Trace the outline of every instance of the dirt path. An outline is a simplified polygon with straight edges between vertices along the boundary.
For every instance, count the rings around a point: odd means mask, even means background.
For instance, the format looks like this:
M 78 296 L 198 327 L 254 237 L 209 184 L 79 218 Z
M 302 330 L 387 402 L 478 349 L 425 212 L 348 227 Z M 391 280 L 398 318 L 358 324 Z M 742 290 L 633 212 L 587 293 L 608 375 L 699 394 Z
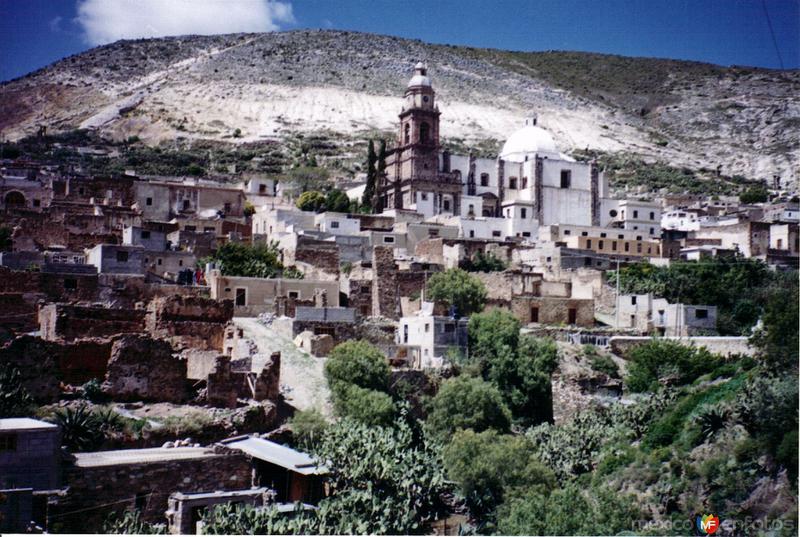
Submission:
M 236 317 L 233 322 L 244 331 L 244 336 L 252 340 L 258 348 L 258 353 L 253 358 L 253 370 L 259 371 L 272 352 L 281 351 L 281 365 L 280 376 L 281 392 L 288 403 L 301 411 L 315 408 L 328 417 L 333 416 L 330 401 L 330 392 L 323 371 L 325 359 L 313 357 L 297 348 L 292 341 L 278 334 L 271 328 L 261 324 L 254 318 Z

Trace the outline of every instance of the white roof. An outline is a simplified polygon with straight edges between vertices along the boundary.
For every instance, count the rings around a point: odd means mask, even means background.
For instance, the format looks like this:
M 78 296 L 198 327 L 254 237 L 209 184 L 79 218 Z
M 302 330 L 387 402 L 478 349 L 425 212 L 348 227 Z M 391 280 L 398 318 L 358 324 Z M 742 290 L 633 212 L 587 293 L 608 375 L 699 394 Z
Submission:
M 408 87 L 420 86 L 424 86 L 431 87 L 431 81 L 429 77 L 424 75 L 417 74 L 412 77 L 408 83 Z
M 205 447 L 180 447 L 176 448 L 153 448 L 105 451 L 82 453 L 75 453 L 75 465 L 79 467 L 98 467 L 125 464 L 133 464 L 148 463 L 178 460 L 206 458 L 218 456 L 212 449 Z
M 19 430 L 55 429 L 57 429 L 57 425 L 44 421 L 27 418 L 5 418 L 0 420 L 0 431 Z
M 517 162 L 521 162 L 525 160 L 525 156 L 537 153 L 547 153 L 559 155 L 554 141 L 549 132 L 535 125 L 528 124 L 515 132 L 507 139 L 500 154 L 500 159 Z
M 256 458 L 304 475 L 321 474 L 326 472 L 326 468 L 317 466 L 312 457 L 307 454 L 265 439 L 248 436 L 244 438 L 234 438 L 221 442 L 231 448 L 238 449 Z

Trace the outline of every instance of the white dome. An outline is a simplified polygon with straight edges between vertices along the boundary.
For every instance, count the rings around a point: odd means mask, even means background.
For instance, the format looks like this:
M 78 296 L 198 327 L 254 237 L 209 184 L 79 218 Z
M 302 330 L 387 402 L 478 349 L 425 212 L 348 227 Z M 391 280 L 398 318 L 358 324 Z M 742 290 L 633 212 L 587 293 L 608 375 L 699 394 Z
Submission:
M 507 139 L 500 154 L 500 159 L 518 162 L 525 161 L 525 156 L 537 153 L 545 153 L 558 154 L 555 143 L 550 133 L 540 127 L 529 124 L 515 132 Z
M 413 76 L 408 83 L 408 87 L 424 86 L 431 87 L 431 82 L 428 76 L 420 75 L 419 74 Z

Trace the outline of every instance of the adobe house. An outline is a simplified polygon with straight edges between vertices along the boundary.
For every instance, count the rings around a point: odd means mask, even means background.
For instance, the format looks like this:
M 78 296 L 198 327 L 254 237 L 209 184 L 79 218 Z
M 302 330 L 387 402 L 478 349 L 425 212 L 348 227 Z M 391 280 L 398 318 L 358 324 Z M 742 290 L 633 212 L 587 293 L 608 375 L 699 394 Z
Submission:
M 241 436 L 224 440 L 220 443 L 231 449 L 240 451 L 252 457 L 254 469 L 254 485 L 268 487 L 275 491 L 275 502 L 300 502 L 314 505 L 325 496 L 323 478 L 327 471 L 326 467 L 320 466 L 307 454 L 262 438 L 247 436 Z

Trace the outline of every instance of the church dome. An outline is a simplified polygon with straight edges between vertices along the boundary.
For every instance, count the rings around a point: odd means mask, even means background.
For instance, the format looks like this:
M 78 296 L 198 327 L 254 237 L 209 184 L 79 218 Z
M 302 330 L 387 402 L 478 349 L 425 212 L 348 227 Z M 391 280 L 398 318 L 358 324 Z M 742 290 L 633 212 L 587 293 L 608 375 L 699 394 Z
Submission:
M 422 86 L 431 87 L 431 83 L 430 79 L 427 75 L 427 68 L 425 64 L 421 62 L 418 62 L 415 67 L 415 73 L 408 83 L 408 87 Z
M 549 132 L 537 126 L 535 118 L 527 120 L 525 126 L 513 133 L 506 141 L 500 154 L 500 159 L 511 161 L 520 162 L 525 160 L 525 156 L 537 153 L 544 153 L 559 154 L 554 141 Z

